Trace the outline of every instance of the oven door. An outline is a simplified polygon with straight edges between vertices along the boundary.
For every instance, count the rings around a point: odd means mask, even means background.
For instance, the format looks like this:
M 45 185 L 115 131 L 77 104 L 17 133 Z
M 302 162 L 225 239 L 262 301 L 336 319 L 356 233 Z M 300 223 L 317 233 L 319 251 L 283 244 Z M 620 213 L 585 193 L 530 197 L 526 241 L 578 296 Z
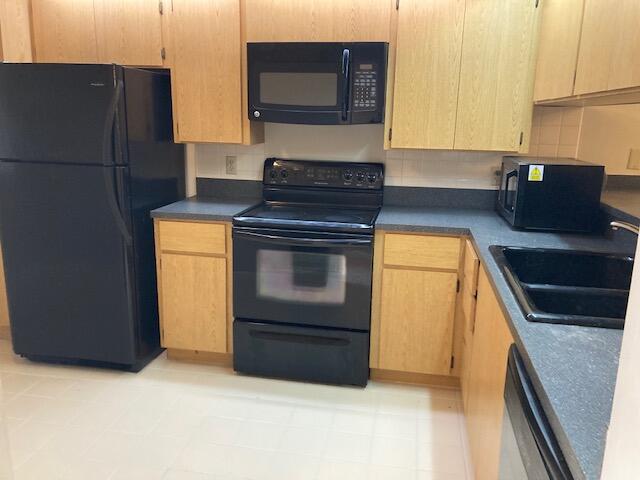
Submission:
M 249 88 L 249 119 L 281 123 L 318 124 L 341 124 L 350 122 L 349 99 L 350 51 L 340 43 L 251 43 L 247 45 Z
M 233 227 L 234 317 L 253 320 L 262 320 L 301 325 L 308 325 L 365 331 L 369 330 L 370 318 L 373 236 L 364 235 L 312 232 Z
M 569 470 L 561 450 L 531 383 L 522 360 L 515 345 L 512 345 L 509 352 L 507 373 L 504 393 L 505 403 L 501 451 L 499 480 L 569 480 L 573 478 Z

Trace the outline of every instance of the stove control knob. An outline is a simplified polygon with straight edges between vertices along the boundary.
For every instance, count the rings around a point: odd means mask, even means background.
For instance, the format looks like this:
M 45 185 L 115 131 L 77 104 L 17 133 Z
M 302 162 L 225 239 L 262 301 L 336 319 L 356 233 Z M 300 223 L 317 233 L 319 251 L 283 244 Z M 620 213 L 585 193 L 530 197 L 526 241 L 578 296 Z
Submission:
M 276 170 L 275 169 L 271 169 L 273 170 L 270 170 L 269 175 L 271 179 L 276 179 L 278 174 Z
M 359 171 L 358 173 L 357 171 L 356 177 L 358 182 L 363 182 L 365 179 L 365 173 L 361 171 Z
M 351 181 L 353 177 L 353 173 L 349 170 L 348 170 L 343 173 L 343 179 L 346 181 Z
M 286 179 L 288 176 L 288 171 L 286 169 L 282 169 L 280 172 L 280 174 L 281 178 Z
M 367 179 L 369 183 L 374 183 L 377 179 L 377 175 L 374 173 L 370 173 L 367 175 Z

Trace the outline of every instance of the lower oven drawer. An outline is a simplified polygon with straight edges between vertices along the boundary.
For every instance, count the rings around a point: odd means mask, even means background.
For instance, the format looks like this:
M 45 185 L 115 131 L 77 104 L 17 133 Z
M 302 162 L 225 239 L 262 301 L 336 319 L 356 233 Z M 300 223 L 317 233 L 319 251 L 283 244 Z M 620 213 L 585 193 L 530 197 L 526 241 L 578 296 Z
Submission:
M 238 372 L 257 375 L 286 378 L 314 382 L 366 386 L 369 374 L 369 333 L 260 323 L 235 319 L 234 324 L 234 369 Z

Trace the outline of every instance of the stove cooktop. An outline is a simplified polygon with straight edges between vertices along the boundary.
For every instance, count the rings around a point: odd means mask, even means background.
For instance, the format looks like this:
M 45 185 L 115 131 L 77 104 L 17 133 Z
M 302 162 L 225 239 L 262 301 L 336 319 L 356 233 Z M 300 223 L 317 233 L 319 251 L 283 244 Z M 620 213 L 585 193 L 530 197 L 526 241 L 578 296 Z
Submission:
M 376 207 L 351 207 L 343 208 L 339 207 L 313 204 L 288 204 L 272 202 L 265 202 L 241 213 L 233 219 L 234 225 L 243 226 L 281 228 L 293 229 L 369 233 L 373 230 L 375 221 L 380 209 Z

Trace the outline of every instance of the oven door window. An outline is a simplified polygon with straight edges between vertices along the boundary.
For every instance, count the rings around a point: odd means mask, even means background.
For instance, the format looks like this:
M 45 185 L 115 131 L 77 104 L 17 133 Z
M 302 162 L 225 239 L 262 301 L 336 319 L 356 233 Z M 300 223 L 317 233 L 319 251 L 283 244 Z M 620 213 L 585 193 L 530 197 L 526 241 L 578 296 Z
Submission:
M 307 72 L 295 71 L 292 67 L 292 71 L 264 71 L 259 74 L 259 99 L 261 105 L 301 106 L 306 107 L 335 107 L 338 103 L 338 87 L 339 79 L 336 72 Z
M 261 298 L 300 303 L 336 305 L 344 304 L 346 293 L 347 268 L 345 255 L 326 253 L 298 251 L 282 251 L 265 249 L 257 251 L 257 295 Z
M 234 317 L 253 320 L 261 320 L 295 324 L 345 328 L 356 330 L 368 330 L 370 322 L 371 288 L 373 247 L 371 236 L 314 232 L 295 232 L 265 229 L 235 229 L 234 233 L 233 248 Z

